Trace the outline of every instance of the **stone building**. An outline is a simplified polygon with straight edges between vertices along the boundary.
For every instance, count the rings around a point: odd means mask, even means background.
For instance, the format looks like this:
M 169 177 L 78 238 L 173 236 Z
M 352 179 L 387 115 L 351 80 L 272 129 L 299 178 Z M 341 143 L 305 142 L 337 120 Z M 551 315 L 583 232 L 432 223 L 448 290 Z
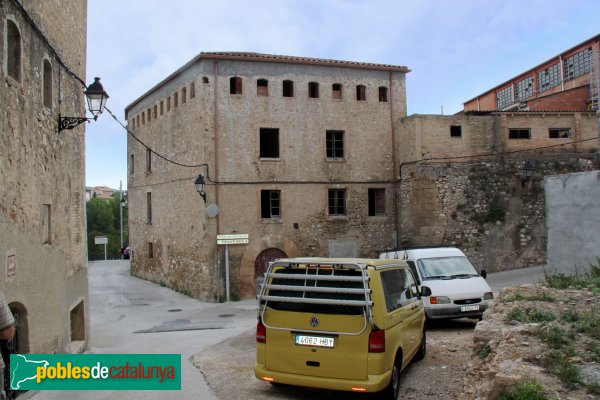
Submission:
M 572 111 L 589 110 L 598 110 L 600 75 L 599 55 L 600 51 L 600 34 L 589 39 L 569 49 L 501 84 L 471 99 L 464 103 L 464 111 L 497 110 L 528 110 L 533 111 L 556 110 L 568 110 Z
M 223 246 L 216 246 L 217 234 L 249 234 L 249 244 L 230 245 L 232 289 L 235 296 L 247 297 L 255 294 L 255 278 L 262 276 L 268 261 L 285 256 L 376 256 L 379 250 L 392 245 L 396 230 L 395 173 L 397 169 L 395 125 L 406 113 L 405 78 L 407 67 L 249 53 L 202 53 L 126 107 L 129 128 L 139 141 L 131 137 L 128 142 L 129 168 L 128 188 L 130 245 L 133 250 L 132 273 L 202 299 L 215 299 L 223 277 Z M 205 203 L 195 190 L 194 181 L 201 173 L 207 182 L 207 198 Z M 213 219 L 206 214 L 206 205 L 217 204 L 221 211 Z M 197 166 L 188 168 L 166 161 L 157 154 L 181 164 Z
M 0 287 L 18 321 L 17 336 L 14 351 L 21 353 L 57 353 L 82 351 L 87 345 L 89 336 L 84 201 L 85 195 L 84 126 L 57 134 L 59 113 L 69 116 L 84 116 L 84 88 L 78 77 L 85 77 L 87 5 L 85 0 L 64 1 L 60 0 L 0 0 L 0 58 L 2 67 L 0 135 L 0 253 L 3 257 Z

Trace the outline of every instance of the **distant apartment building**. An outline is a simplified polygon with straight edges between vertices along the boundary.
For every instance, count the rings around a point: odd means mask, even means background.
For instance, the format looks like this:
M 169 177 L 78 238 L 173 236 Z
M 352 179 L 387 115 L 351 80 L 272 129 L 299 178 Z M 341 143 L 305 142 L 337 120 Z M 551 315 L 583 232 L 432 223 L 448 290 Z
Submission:
M 10 351 L 21 353 L 64 353 L 84 351 L 89 341 L 88 288 L 86 260 L 85 203 L 85 139 L 83 126 L 57 134 L 58 115 L 78 117 L 84 114 L 84 88 L 77 77 L 85 78 L 87 6 L 86 0 L 62 1 L 6 0 L 0 3 L 0 53 L 2 84 L 0 88 L 0 102 L 2 109 L 0 147 L 0 252 L 2 259 L 0 286 L 18 323 L 16 339 L 10 345 Z
M 487 111 L 491 110 L 566 111 L 598 110 L 599 81 L 600 71 L 599 63 L 600 43 L 600 35 L 597 35 L 569 49 L 501 84 L 471 99 L 464 103 L 464 111 L 478 110 Z
M 377 251 L 394 243 L 396 218 L 395 191 L 397 133 L 396 124 L 406 113 L 405 74 L 409 71 L 406 67 L 365 63 L 250 53 L 202 53 L 126 107 L 129 130 L 154 151 L 131 138 L 128 142 L 129 172 L 128 185 L 130 245 L 133 250 L 132 273 L 204 299 L 214 299 L 224 275 L 224 246 L 217 246 L 217 234 L 249 234 L 249 244 L 229 245 L 232 263 L 232 291 L 242 297 L 254 296 L 256 278 L 260 279 L 269 261 L 286 256 L 377 256 Z M 205 177 L 207 198 L 205 203 L 195 190 L 194 181 L 200 173 Z M 216 203 L 221 211 L 213 219 L 206 214 L 206 206 Z M 181 164 L 198 166 L 189 168 L 167 162 L 153 151 Z
M 105 200 L 110 200 L 115 192 L 119 191 L 105 186 L 96 186 L 94 187 L 86 187 L 86 200 L 89 200 L 93 198 L 99 198 Z

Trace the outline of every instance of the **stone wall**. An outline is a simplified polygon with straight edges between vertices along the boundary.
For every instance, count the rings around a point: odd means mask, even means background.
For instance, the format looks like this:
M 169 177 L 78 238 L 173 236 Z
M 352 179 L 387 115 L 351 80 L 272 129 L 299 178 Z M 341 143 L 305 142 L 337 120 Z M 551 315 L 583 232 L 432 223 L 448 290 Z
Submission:
M 84 202 L 85 198 L 84 126 L 57 134 L 58 115 L 81 116 L 84 112 L 83 86 L 62 67 L 59 59 L 81 77 L 85 77 L 86 35 L 86 1 L 24 1 L 2 0 L 0 4 L 0 63 L 2 67 L 0 87 L 0 192 L 0 253 L 2 257 L 0 287 L 12 309 L 19 314 L 19 352 L 46 353 L 59 353 L 83 350 L 89 337 L 89 325 Z M 7 73 L 7 20 L 17 26 L 21 38 L 20 79 L 15 79 Z M 43 97 L 44 87 L 51 88 L 50 103 L 45 103 Z M 50 66 L 49 80 L 44 82 L 44 63 Z M 30 22 L 30 17 L 43 33 L 38 32 Z

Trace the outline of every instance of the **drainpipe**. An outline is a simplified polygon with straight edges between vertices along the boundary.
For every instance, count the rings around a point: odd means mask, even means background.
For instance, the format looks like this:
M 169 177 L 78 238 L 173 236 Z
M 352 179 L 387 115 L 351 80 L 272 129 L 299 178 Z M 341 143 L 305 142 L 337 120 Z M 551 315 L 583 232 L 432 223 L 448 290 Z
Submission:
M 219 168 L 218 158 L 219 160 L 218 145 L 219 132 L 218 125 L 218 84 L 217 80 L 218 74 L 218 59 L 214 59 L 213 76 L 214 99 L 213 110 L 213 122 L 214 144 L 214 181 L 217 182 L 219 181 Z M 219 202 L 219 185 L 215 183 L 215 202 L 218 206 Z M 216 215 L 216 233 L 219 234 L 221 230 L 220 229 L 220 215 Z
M 397 196 L 398 195 L 397 188 L 397 180 L 395 176 L 396 172 L 396 145 L 395 136 L 396 130 L 394 114 L 394 108 L 392 80 L 392 71 L 389 71 L 389 75 L 390 101 L 390 123 L 391 133 L 392 155 L 392 171 L 393 185 L 392 208 L 393 212 L 392 213 L 394 220 L 395 242 L 395 247 L 398 248 L 399 238 L 399 214 Z

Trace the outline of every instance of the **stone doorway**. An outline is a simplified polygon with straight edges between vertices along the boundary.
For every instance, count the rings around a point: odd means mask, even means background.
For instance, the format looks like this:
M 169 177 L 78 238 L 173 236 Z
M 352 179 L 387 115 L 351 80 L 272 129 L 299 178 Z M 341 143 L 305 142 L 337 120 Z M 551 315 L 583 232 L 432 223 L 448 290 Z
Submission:
M 256 293 L 260 290 L 260 284 L 262 283 L 264 275 L 268 266 L 269 262 L 282 258 L 287 258 L 287 254 L 283 251 L 277 248 L 268 248 L 261 251 L 256 258 L 254 266 L 254 281 Z

